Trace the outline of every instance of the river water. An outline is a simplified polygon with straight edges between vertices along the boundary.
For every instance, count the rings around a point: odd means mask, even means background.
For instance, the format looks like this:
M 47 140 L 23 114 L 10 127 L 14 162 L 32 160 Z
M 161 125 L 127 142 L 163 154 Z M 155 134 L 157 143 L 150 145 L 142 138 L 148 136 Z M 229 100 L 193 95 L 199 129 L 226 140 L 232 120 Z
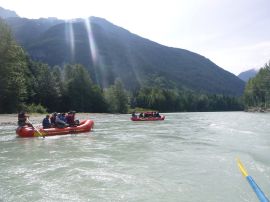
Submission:
M 16 125 L 16 115 L 0 115 L 0 201 L 36 201 L 40 202 L 49 201 L 146 201 L 221 202 L 258 201 L 251 188 L 238 169 L 236 162 L 237 156 L 241 159 L 248 171 L 267 196 L 270 196 L 270 114 L 237 112 L 217 112 L 213 113 L 167 113 L 165 121 L 153 122 L 131 122 L 128 115 L 88 114 L 78 114 L 77 119 L 93 119 L 95 123 L 94 131 L 88 133 L 40 138 L 18 138 L 15 133 Z M 42 120 L 43 116 L 30 117 L 35 126 Z

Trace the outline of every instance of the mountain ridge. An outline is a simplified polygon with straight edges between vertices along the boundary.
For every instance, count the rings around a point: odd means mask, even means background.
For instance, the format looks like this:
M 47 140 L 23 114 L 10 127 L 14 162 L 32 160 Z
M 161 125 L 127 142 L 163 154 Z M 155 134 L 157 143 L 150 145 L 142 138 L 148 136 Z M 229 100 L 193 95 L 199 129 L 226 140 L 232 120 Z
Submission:
M 247 70 L 243 72 L 241 72 L 238 76 L 239 78 L 246 82 L 248 82 L 248 80 L 256 76 L 258 72 L 258 70 L 254 69 L 250 69 L 248 70 Z
M 2 7 L 0 7 L 0 17 L 4 19 L 12 17 L 19 17 L 16 12 L 8 9 L 6 9 Z
M 94 81 L 103 87 L 107 87 L 112 84 L 119 78 L 127 89 L 135 89 L 142 85 L 147 78 L 152 75 L 156 75 L 161 76 L 168 80 L 173 82 L 179 88 L 185 88 L 208 93 L 215 93 L 229 95 L 241 95 L 244 88 L 244 82 L 231 73 L 221 68 L 205 57 L 196 53 L 184 49 L 169 47 L 165 46 L 139 36 L 102 18 L 92 17 L 87 22 L 82 19 L 67 21 L 55 19 L 38 19 L 34 20 L 19 18 L 10 18 L 6 19 L 12 30 L 17 41 L 24 47 L 33 59 L 53 65 L 62 65 L 68 63 L 79 63 L 84 65 L 89 71 Z

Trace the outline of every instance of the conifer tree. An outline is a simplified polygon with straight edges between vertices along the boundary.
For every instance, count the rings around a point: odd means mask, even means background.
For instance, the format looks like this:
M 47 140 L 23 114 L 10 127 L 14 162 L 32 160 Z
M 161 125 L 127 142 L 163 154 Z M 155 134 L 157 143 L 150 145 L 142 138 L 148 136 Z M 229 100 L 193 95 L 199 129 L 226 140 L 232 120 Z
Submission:
M 26 56 L 23 50 L 15 41 L 12 37 L 11 31 L 4 21 L 0 19 L 0 79 L 0 113 L 9 113 L 16 112 L 20 108 L 20 104 L 25 100 L 27 94 L 26 89 L 26 81 L 25 77 L 27 68 Z

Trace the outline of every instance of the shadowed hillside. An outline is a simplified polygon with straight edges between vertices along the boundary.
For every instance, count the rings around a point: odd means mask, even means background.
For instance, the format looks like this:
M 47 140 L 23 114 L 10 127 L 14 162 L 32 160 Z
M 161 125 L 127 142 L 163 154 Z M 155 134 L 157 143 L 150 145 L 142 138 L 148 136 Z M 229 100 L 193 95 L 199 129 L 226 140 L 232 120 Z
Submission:
M 241 95 L 244 88 L 244 82 L 232 74 L 224 70 L 216 65 L 208 59 L 198 54 L 182 49 L 167 47 L 136 35 L 101 18 L 91 17 L 88 22 L 81 19 L 66 22 L 55 19 L 45 19 L 33 20 L 18 18 L 9 18 L 7 21 L 14 32 L 16 38 L 23 46 L 34 60 L 38 60 L 51 65 L 62 65 L 66 63 L 79 63 L 84 65 L 89 70 L 93 80 L 101 86 L 106 87 L 112 84 L 118 78 L 122 81 L 127 89 L 135 89 L 141 85 L 149 76 L 154 75 L 165 77 L 169 81 L 179 88 L 185 88 L 204 92 L 225 94 L 228 95 Z

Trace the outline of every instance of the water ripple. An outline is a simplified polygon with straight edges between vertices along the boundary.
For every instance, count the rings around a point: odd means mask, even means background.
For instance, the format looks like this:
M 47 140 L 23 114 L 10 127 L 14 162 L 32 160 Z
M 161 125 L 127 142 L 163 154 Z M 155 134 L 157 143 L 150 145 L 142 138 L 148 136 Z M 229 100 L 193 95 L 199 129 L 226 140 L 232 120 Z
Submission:
M 210 202 L 219 201 L 256 201 L 256 197 L 240 174 L 235 162 L 235 157 L 240 157 L 254 177 L 269 196 L 268 190 L 270 178 L 270 141 L 268 132 L 270 128 L 269 120 L 270 116 L 266 114 L 255 114 L 239 112 L 218 112 L 216 113 L 176 113 L 166 114 L 166 121 L 156 122 L 131 122 L 128 115 L 94 114 L 78 114 L 77 117 L 82 120 L 91 117 L 95 122 L 95 130 L 89 133 L 41 138 L 17 138 L 15 133 L 16 125 L 16 115 L 6 115 L 0 116 L 0 201 L 36 201 L 40 202 L 49 201 L 188 201 L 206 201 Z M 43 116 L 35 115 L 30 120 L 36 125 L 40 124 Z

